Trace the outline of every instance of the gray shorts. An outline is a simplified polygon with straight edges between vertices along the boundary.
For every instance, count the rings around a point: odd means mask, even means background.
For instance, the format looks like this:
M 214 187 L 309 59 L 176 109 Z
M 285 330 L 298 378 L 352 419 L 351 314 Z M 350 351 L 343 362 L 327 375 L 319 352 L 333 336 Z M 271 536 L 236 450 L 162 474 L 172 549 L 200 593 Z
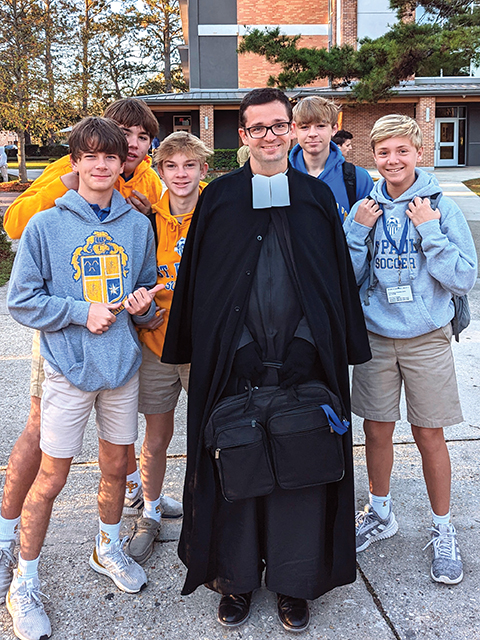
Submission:
M 421 427 L 440 428 L 462 422 L 463 418 L 459 398 L 451 343 L 452 329 L 450 323 L 444 327 L 414 338 L 404 339 L 396 339 L 388 338 L 369 332 L 369 338 L 372 355 L 372 361 L 354 366 L 352 392 L 352 411 L 357 415 L 369 420 L 383 422 L 393 422 L 400 419 L 400 411 L 399 407 L 402 382 L 404 383 L 407 408 L 407 419 L 411 424 Z
M 140 369 L 139 412 L 147 415 L 167 413 L 176 407 L 182 387 L 188 392 L 188 385 L 190 370 L 190 364 L 176 365 L 162 363 L 160 357 L 144 344 L 142 344 L 142 363 Z

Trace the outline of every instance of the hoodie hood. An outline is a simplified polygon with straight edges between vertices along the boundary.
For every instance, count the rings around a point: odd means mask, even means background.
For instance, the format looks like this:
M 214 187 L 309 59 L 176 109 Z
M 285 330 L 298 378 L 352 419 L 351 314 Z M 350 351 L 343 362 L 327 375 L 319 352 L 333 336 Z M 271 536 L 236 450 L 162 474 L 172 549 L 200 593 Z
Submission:
M 66 194 L 55 201 L 55 206 L 62 210 L 67 210 L 77 216 L 86 223 L 103 224 L 118 219 L 134 208 L 126 202 L 119 192 L 114 189 L 112 194 L 111 205 L 111 212 L 102 223 L 88 202 L 74 190 L 69 190 Z

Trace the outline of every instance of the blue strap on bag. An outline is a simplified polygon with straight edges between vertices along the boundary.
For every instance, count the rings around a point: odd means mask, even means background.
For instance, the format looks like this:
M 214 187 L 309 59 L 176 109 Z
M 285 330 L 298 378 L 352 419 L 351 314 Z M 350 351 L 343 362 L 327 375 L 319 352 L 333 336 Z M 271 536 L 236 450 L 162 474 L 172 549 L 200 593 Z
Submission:
M 322 404 L 324 405 L 320 405 L 324 412 L 327 418 L 331 428 L 340 435 L 342 435 L 347 432 L 350 423 L 344 418 L 341 422 L 334 410 L 327 404 Z

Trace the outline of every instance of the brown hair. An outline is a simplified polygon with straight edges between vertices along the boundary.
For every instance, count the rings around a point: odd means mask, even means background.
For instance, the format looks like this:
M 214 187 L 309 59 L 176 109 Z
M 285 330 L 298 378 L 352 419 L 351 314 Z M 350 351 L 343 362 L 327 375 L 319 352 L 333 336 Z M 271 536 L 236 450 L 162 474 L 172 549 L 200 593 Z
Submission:
M 291 121 L 292 117 L 292 107 L 288 98 L 281 90 L 274 88 L 259 88 L 251 91 L 245 95 L 240 105 L 239 112 L 239 124 L 240 128 L 244 128 L 246 123 L 245 112 L 249 106 L 261 105 L 271 103 L 277 101 L 283 104 L 286 108 L 288 121 Z
M 213 150 L 209 149 L 199 138 L 192 134 L 184 131 L 179 131 L 171 134 L 165 138 L 155 152 L 155 160 L 160 167 L 167 160 L 177 153 L 182 153 L 198 161 L 202 166 L 207 160 L 207 158 L 213 154 Z
M 338 105 L 334 102 L 319 96 L 307 96 L 297 103 L 293 109 L 293 119 L 297 125 L 308 125 L 314 123 L 319 123 L 323 122 L 329 124 L 333 127 L 337 124 L 339 109 Z
M 144 129 L 149 135 L 151 140 L 158 135 L 158 121 L 144 101 L 134 98 L 125 98 L 116 101 L 107 107 L 104 113 L 104 117 L 110 118 L 120 125 L 129 128 L 134 126 L 138 126 Z
M 126 161 L 128 150 L 128 144 L 124 133 L 116 123 L 111 119 L 99 117 L 86 117 L 73 127 L 68 140 L 71 156 L 74 161 L 78 161 L 82 153 L 101 152 L 119 156 L 122 163 Z

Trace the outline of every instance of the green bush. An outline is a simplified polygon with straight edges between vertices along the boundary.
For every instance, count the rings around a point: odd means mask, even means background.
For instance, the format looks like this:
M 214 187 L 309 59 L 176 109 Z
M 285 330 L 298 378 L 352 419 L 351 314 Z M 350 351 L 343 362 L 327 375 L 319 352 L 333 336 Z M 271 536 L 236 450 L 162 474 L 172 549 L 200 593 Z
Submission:
M 218 171 L 229 171 L 235 169 L 239 167 L 237 160 L 237 149 L 215 149 L 213 154 L 208 160 L 209 166 L 211 170 Z

